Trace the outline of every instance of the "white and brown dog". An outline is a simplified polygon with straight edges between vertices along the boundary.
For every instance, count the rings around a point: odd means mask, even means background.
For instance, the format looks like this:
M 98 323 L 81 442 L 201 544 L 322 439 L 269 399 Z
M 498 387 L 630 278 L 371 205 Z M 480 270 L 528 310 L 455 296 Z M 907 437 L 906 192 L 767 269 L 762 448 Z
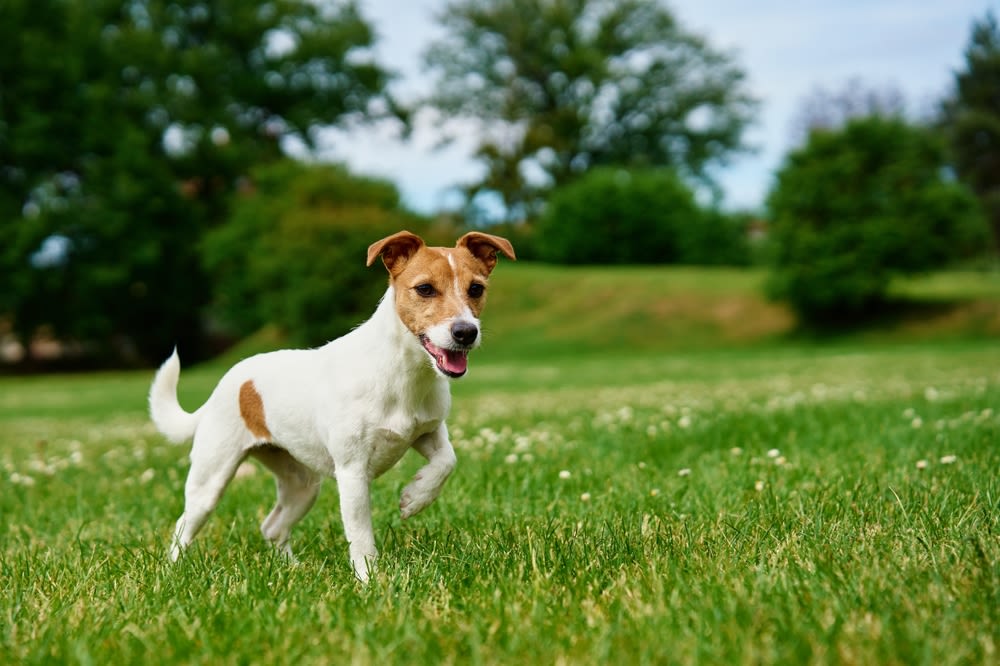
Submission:
M 434 502 L 457 462 L 445 424 L 451 402 L 448 380 L 466 374 L 468 353 L 480 344 L 479 316 L 484 304 L 488 277 L 496 265 L 498 252 L 514 260 L 514 249 L 506 239 L 474 231 L 461 237 L 454 248 L 428 247 L 419 236 L 403 231 L 371 244 L 367 258 L 369 267 L 380 255 L 390 275 L 389 287 L 372 317 L 351 332 L 316 349 L 275 351 L 247 358 L 228 370 L 204 405 L 191 414 L 181 409 L 176 396 L 180 367 L 176 352 L 158 369 L 149 394 L 151 417 L 159 431 L 176 443 L 194 437 L 183 512 L 173 534 L 169 557 L 175 561 L 206 521 L 241 462 L 250 454 L 275 473 L 278 501 L 261 526 L 264 536 L 290 557 L 289 532 L 314 504 L 324 475 L 337 478 L 342 518 L 354 572 L 363 582 L 369 578 L 377 557 L 370 507 L 370 482 L 395 465 L 411 446 L 428 460 L 402 492 L 399 511 L 405 520 Z

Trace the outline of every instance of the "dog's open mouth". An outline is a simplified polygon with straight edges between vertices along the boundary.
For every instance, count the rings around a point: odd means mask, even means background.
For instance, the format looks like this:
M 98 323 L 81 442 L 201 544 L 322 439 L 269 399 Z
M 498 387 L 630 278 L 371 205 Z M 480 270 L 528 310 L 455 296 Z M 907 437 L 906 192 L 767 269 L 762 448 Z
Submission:
M 446 349 L 436 346 L 426 336 L 421 336 L 420 339 L 425 350 L 431 355 L 440 371 L 449 377 L 456 378 L 463 376 L 467 370 L 468 362 L 468 350 L 456 350 Z

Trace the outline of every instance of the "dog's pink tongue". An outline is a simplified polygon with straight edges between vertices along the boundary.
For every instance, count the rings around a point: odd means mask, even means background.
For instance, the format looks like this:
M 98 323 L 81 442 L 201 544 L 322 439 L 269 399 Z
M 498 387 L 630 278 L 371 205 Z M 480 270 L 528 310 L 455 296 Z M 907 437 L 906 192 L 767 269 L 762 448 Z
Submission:
M 450 373 L 461 374 L 467 370 L 468 360 L 467 353 L 459 351 L 443 350 L 442 365 L 443 369 Z

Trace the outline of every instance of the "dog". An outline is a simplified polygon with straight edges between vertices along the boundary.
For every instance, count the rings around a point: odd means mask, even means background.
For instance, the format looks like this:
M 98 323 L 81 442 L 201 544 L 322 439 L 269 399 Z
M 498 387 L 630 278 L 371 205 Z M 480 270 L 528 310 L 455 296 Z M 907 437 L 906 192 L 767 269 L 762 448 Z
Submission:
M 191 414 L 182 409 L 175 394 L 181 368 L 176 349 L 157 371 L 149 393 L 150 415 L 157 428 L 168 440 L 179 444 L 193 437 L 182 515 L 176 523 L 168 555 L 175 562 L 207 520 L 242 460 L 251 455 L 275 474 L 278 501 L 260 526 L 263 536 L 294 562 L 289 533 L 315 503 L 323 477 L 335 477 L 339 491 L 341 514 L 353 572 L 364 583 L 375 570 L 378 555 L 371 518 L 370 483 L 396 464 L 411 447 L 428 460 L 402 492 L 399 507 L 403 520 L 417 514 L 437 498 L 457 462 L 445 422 L 451 403 L 449 382 L 466 374 L 469 354 L 482 340 L 479 318 L 485 302 L 488 279 L 501 255 L 515 260 L 514 248 L 505 238 L 478 232 L 466 233 L 453 248 L 427 246 L 419 236 L 403 230 L 371 244 L 366 257 L 370 267 L 380 256 L 389 274 L 389 286 L 371 318 L 347 334 L 316 349 L 281 350 L 252 356 L 236 364 L 224 375 L 206 402 Z

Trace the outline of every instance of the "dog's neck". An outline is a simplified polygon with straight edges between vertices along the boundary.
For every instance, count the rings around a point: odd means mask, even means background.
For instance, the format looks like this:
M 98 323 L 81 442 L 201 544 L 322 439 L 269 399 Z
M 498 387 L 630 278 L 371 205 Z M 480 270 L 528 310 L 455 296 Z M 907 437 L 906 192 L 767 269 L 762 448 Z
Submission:
M 431 384 L 438 380 L 445 383 L 448 381 L 435 372 L 419 340 L 402 322 L 396 310 L 394 288 L 390 285 L 384 294 L 372 316 L 350 334 L 356 346 L 354 352 L 365 355 L 380 372 L 411 377 L 418 382 Z

